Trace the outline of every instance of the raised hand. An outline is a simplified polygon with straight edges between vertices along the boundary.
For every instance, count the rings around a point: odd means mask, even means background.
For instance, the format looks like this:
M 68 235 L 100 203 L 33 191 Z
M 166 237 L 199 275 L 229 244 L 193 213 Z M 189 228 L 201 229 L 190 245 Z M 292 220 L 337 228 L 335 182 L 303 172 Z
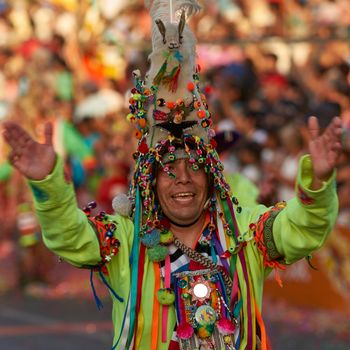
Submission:
M 319 187 L 320 182 L 325 181 L 330 177 L 336 165 L 341 149 L 341 144 L 340 139 L 342 131 L 342 123 L 340 117 L 335 117 L 325 131 L 320 136 L 320 130 L 317 118 L 315 117 L 310 117 L 308 123 L 309 135 L 310 133 L 309 150 L 313 164 L 314 176 L 315 176 L 314 183 L 315 187 Z
M 12 165 L 16 168 L 26 177 L 33 180 L 41 180 L 51 173 L 55 165 L 56 155 L 52 143 L 52 125 L 49 123 L 45 125 L 45 143 L 41 144 L 37 142 L 19 125 L 13 122 L 3 122 L 4 131 L 3 134 L 5 141 L 9 144 L 12 149 L 9 158 Z

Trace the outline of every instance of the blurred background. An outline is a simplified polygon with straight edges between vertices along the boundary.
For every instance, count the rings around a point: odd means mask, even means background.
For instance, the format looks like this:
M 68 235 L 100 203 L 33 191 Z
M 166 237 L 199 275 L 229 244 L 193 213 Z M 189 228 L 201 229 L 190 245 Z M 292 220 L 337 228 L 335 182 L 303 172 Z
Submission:
M 312 257 L 311 262 L 301 261 L 281 273 L 284 287 L 279 288 L 273 277 L 267 281 L 263 312 L 274 349 L 350 349 L 350 44 L 350 0 L 201 0 L 203 11 L 190 22 L 198 40 L 197 61 L 201 68 L 201 86 L 208 99 L 218 137 L 219 148 L 227 177 L 242 206 L 259 202 L 269 205 L 292 198 L 298 160 L 307 150 L 306 122 L 309 115 L 317 115 L 322 128 L 326 127 L 333 116 L 339 115 L 344 121 L 343 152 L 338 164 L 337 185 L 340 202 L 340 213 L 335 229 L 325 247 Z M 53 122 L 55 147 L 70 171 L 81 208 L 93 199 L 97 201 L 99 210 L 112 211 L 111 203 L 116 193 L 127 192 L 129 179 L 133 169 L 132 156 L 136 143 L 133 126 L 127 122 L 129 92 L 133 85 L 132 71 L 139 68 L 143 76 L 147 71 L 151 47 L 150 34 L 151 24 L 149 15 L 140 0 L 10 0 L 0 0 L 0 120 L 16 120 L 37 138 L 41 140 L 44 123 Z M 107 349 L 111 347 L 112 331 L 108 297 L 105 289 L 95 281 L 98 294 L 105 300 L 106 306 L 101 313 L 95 308 L 89 280 L 89 271 L 74 269 L 58 259 L 43 246 L 27 185 L 24 180 L 7 162 L 8 151 L 0 137 L 0 349 L 50 350 L 61 349 Z

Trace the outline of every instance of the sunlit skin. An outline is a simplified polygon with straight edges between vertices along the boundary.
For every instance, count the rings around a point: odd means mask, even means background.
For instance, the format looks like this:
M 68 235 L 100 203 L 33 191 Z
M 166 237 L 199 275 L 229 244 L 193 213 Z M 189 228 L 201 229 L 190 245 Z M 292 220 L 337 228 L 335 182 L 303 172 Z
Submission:
M 205 217 L 205 212 L 204 208 L 208 197 L 208 179 L 207 175 L 203 169 L 194 171 L 186 158 L 176 161 L 170 165 L 172 173 L 175 175 L 175 178 L 170 177 L 167 173 L 159 169 L 156 179 L 156 188 L 157 196 L 163 212 L 171 222 L 171 231 L 185 244 L 192 247 L 203 225 Z

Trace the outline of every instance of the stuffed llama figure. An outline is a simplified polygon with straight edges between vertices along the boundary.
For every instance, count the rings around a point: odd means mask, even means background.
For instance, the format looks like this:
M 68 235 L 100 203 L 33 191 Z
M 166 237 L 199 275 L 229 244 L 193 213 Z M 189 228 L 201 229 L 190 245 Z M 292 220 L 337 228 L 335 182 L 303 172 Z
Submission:
M 203 126 L 198 125 L 202 120 L 209 117 L 206 104 L 197 87 L 198 83 L 196 63 L 196 40 L 190 28 L 186 23 L 190 16 L 198 12 L 201 8 L 196 0 L 156 0 L 150 1 L 146 0 L 145 5 L 150 11 L 152 22 L 152 52 L 149 57 L 150 67 L 145 80 L 145 86 L 149 88 L 153 96 L 153 101 L 146 106 L 147 113 L 148 129 L 147 142 L 150 147 L 160 140 L 166 139 L 169 132 L 176 136 L 187 128 L 191 128 L 191 133 L 207 140 Z

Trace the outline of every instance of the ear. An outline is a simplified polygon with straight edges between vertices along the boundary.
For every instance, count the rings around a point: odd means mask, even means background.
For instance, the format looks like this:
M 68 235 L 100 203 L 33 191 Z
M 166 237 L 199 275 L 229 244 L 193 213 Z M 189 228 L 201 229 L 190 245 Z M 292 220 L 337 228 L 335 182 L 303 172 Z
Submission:
M 179 37 L 179 41 L 182 45 L 182 43 L 183 36 L 182 35 L 185 27 L 186 21 L 185 10 L 183 10 L 181 15 L 180 20 L 178 27 Z
M 163 43 L 166 44 L 166 29 L 164 23 L 161 21 L 163 20 L 157 19 L 155 22 L 163 38 Z

